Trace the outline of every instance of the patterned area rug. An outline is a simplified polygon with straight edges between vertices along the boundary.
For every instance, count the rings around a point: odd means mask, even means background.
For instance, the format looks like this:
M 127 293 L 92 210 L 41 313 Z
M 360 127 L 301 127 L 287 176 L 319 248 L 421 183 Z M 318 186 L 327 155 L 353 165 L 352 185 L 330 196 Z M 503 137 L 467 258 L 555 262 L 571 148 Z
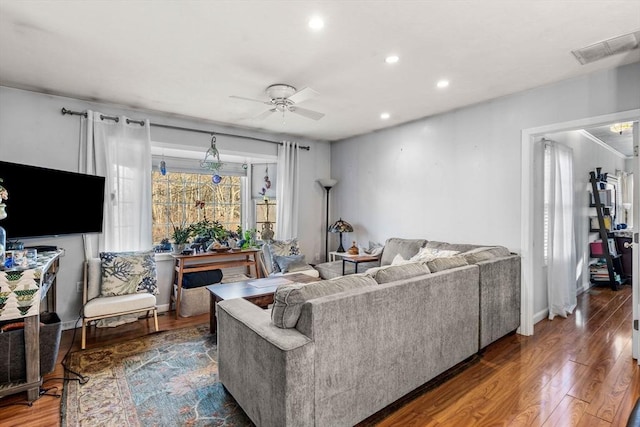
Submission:
M 118 344 L 70 353 L 68 368 L 91 378 L 86 384 L 82 385 L 75 381 L 67 382 L 63 390 L 61 415 L 63 427 L 84 426 L 253 426 L 251 421 L 218 381 L 215 337 L 209 333 L 208 324 L 195 327 L 162 332 Z

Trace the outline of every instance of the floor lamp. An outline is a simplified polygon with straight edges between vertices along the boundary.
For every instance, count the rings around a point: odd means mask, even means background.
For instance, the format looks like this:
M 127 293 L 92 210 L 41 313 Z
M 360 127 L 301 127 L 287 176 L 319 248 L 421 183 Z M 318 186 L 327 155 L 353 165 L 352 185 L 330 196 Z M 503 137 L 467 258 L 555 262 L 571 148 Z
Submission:
M 329 193 L 332 187 L 336 185 L 338 181 L 334 179 L 327 178 L 325 179 L 320 179 L 316 181 L 326 190 L 326 213 L 324 233 L 325 235 L 325 262 L 329 261 L 328 256 L 328 243 L 329 221 Z

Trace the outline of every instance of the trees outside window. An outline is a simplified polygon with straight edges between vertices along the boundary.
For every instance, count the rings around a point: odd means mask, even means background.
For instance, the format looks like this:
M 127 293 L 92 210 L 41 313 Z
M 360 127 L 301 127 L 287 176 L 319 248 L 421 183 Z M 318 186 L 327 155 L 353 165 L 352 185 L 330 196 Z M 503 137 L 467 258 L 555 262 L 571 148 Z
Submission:
M 171 236 L 173 229 L 173 225 L 183 225 L 188 226 L 203 220 L 216 221 L 228 230 L 236 231 L 241 224 L 242 206 L 242 178 L 238 176 L 224 176 L 219 184 L 213 184 L 210 174 L 179 172 L 171 172 L 164 175 L 155 169 L 152 173 L 152 233 L 154 245 L 158 243 L 163 239 Z

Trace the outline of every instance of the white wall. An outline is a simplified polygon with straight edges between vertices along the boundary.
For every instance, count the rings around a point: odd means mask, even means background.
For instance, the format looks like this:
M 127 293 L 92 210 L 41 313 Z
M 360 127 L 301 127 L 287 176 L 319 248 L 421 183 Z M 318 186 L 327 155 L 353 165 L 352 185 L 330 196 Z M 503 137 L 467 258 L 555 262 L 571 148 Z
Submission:
M 330 146 L 328 142 L 310 140 L 283 135 L 273 135 L 221 126 L 216 123 L 194 120 L 144 111 L 21 90 L 0 86 L 0 160 L 77 172 L 80 120 L 78 116 L 63 116 L 60 111 L 63 107 L 75 111 L 90 109 L 110 115 L 123 115 L 136 119 L 149 118 L 151 122 L 235 134 L 239 134 L 272 140 L 294 140 L 311 147 L 310 151 L 303 151 L 301 157 L 301 180 L 299 230 L 299 239 L 302 252 L 310 261 L 323 252 L 324 190 L 316 183 L 316 179 L 328 177 L 330 173 Z M 81 294 L 76 291 L 76 283 L 82 280 L 82 265 L 83 257 L 82 240 L 80 236 L 25 240 L 26 245 L 50 244 L 66 249 L 66 254 L 61 260 L 61 270 L 58 277 L 57 312 L 67 328 L 77 319 L 81 305 Z M 218 135 L 216 144 L 221 153 L 244 155 L 252 157 L 258 155 L 277 156 L 277 145 L 256 141 Z M 151 140 L 171 146 L 199 147 L 203 154 L 210 147 L 210 137 L 205 134 L 151 127 Z M 42 219 L 46 220 L 46 209 L 64 209 L 63 201 L 65 197 L 82 197 L 80 190 L 56 188 L 55 183 L 37 183 L 34 196 L 42 200 Z M 169 291 L 163 292 L 158 302 L 168 299 Z
M 382 241 L 389 237 L 421 237 L 433 240 L 503 245 L 516 252 L 521 252 L 521 131 L 525 129 L 640 108 L 640 62 L 610 70 L 598 72 L 523 92 L 332 144 L 331 155 L 332 176 L 340 181 L 332 192 L 332 218 L 340 216 L 353 224 L 355 232 L 344 240 L 365 243 L 369 240 Z

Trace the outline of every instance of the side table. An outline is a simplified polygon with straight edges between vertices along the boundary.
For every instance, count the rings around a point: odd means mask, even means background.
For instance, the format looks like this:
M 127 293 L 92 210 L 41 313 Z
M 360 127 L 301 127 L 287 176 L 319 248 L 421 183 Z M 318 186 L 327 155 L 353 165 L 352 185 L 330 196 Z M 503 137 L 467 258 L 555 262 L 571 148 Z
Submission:
M 174 280 L 171 288 L 170 303 L 174 303 L 175 307 L 175 318 L 179 320 L 182 289 L 182 281 L 185 273 L 207 271 L 218 269 L 233 267 L 246 267 L 248 275 L 251 275 L 251 267 L 254 270 L 255 278 L 260 278 L 260 271 L 258 267 L 257 256 L 259 249 L 243 249 L 245 250 L 220 252 L 209 252 L 190 255 L 172 255 L 175 261 L 174 270 Z M 177 288 L 174 294 L 173 284 Z
M 345 264 L 348 262 L 354 264 L 354 272 L 358 274 L 358 265 L 359 263 L 379 261 L 379 257 L 370 255 L 358 255 L 356 256 L 344 256 L 342 259 L 342 275 L 345 276 Z

